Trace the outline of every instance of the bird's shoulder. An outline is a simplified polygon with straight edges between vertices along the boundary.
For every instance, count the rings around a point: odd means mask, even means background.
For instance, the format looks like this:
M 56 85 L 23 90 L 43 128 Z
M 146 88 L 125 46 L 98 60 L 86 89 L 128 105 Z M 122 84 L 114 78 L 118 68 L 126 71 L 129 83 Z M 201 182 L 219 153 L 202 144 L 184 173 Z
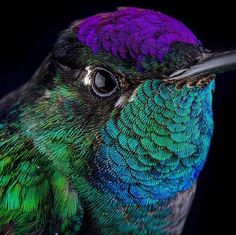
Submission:
M 78 193 L 70 186 L 70 182 L 62 172 L 57 171 L 53 165 L 34 145 L 33 141 L 27 137 L 23 136 L 21 132 L 16 130 L 17 127 L 1 123 L 0 126 L 0 233 L 9 233 L 26 234 L 31 233 L 42 234 L 54 232 L 69 231 L 78 231 L 83 213 L 83 211 Z

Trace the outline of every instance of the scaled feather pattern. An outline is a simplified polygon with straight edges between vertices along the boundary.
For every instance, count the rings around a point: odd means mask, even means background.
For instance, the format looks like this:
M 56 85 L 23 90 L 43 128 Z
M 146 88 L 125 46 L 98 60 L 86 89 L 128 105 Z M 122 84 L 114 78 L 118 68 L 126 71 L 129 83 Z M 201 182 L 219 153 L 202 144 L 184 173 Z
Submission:
M 103 13 L 75 22 L 67 29 L 62 32 L 52 50 L 41 66 L 29 82 L 0 101 L 0 234 L 64 234 L 68 235 L 83 234 L 93 234 L 108 235 L 112 234 L 133 235 L 139 234 L 172 235 L 181 234 L 195 192 L 197 179 L 205 163 L 213 132 L 212 94 L 215 84 L 214 80 L 208 77 L 194 81 L 175 84 L 166 82 L 171 73 L 187 69 L 201 60 L 205 51 L 201 43 L 185 25 L 171 17 L 159 12 L 131 7 L 108 13 Z
M 135 8 L 124 8 L 116 12 L 99 14 L 88 18 L 79 23 L 77 31 L 78 39 L 92 49 L 95 54 L 101 49 L 125 60 L 134 60 L 139 65 L 141 61 L 145 56 L 150 56 L 162 61 L 166 54 L 168 53 L 173 42 L 182 42 L 191 44 L 200 45 L 200 42 L 187 27 L 177 20 L 162 13 L 154 11 Z

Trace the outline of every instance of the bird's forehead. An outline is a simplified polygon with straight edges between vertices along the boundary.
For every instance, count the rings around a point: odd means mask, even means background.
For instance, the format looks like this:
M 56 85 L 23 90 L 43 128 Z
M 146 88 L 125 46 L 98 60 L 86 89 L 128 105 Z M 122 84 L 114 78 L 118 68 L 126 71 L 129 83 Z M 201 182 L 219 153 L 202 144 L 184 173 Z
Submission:
M 82 20 L 76 27 L 76 34 L 79 41 L 91 49 L 94 54 L 104 51 L 124 60 L 134 62 L 138 67 L 142 62 L 142 60 L 148 57 L 156 60 L 162 62 L 164 58 L 169 51 L 173 43 L 177 42 L 181 42 L 193 45 L 200 45 L 200 42 L 194 35 L 185 25 L 171 17 L 157 11 L 135 8 L 122 8 L 117 11 L 108 13 L 102 13 Z

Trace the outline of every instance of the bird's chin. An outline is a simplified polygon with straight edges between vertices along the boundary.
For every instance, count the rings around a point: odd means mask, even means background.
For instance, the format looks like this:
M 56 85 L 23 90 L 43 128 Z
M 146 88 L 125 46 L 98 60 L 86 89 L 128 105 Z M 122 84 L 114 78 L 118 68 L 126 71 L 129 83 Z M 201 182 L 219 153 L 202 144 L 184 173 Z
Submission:
M 200 87 L 198 88 L 203 88 L 207 86 L 210 82 L 214 80 L 216 76 L 215 74 L 210 74 L 212 75 L 204 75 L 196 77 L 188 77 L 178 80 L 172 80 L 168 78 L 162 80 L 168 84 L 174 84 L 176 89 L 182 89 L 185 85 L 189 88 Z

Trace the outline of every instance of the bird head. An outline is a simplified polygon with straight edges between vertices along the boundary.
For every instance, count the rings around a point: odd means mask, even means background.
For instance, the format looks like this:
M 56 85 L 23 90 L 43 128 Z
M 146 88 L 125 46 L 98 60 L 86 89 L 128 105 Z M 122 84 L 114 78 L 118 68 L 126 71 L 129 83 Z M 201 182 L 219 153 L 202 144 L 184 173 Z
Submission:
M 31 104 L 21 116 L 27 120 L 26 134 L 31 136 L 41 152 L 47 156 L 54 168 L 62 174 L 72 178 L 75 185 L 82 190 L 80 184 L 76 184 L 79 178 L 87 179 L 87 184 L 95 186 L 98 190 L 105 191 L 129 203 L 151 203 L 161 198 L 168 198 L 191 187 L 194 183 L 205 162 L 213 131 L 212 104 L 212 96 L 215 74 L 230 69 L 236 65 L 235 52 L 213 53 L 203 47 L 201 43 L 185 25 L 171 17 L 156 11 L 134 8 L 121 8 L 115 12 L 103 13 L 75 22 L 66 30 L 62 32 L 52 51 L 32 80 L 29 90 L 33 90 L 37 99 L 27 98 Z

